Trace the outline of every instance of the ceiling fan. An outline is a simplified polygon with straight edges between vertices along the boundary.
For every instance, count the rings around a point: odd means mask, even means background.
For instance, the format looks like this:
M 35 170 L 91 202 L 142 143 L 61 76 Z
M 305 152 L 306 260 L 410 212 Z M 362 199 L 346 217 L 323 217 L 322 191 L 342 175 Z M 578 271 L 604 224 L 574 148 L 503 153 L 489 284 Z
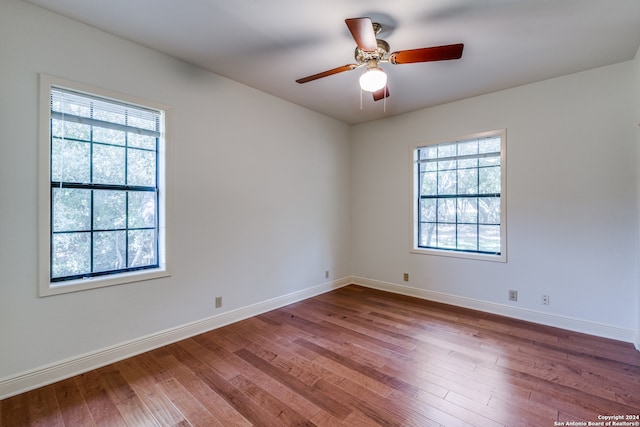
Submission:
M 359 81 L 361 88 L 365 91 L 372 92 L 375 102 L 389 96 L 386 73 L 379 67 L 380 63 L 402 64 L 451 60 L 462 58 L 463 43 L 398 51 L 390 53 L 390 46 L 385 40 L 376 39 L 376 35 L 381 31 L 382 27 L 379 23 L 372 23 L 371 19 L 367 17 L 345 19 L 345 22 L 355 41 L 357 46 L 355 50 L 355 64 L 348 64 L 319 73 L 298 79 L 296 82 L 301 84 L 343 72 L 366 66 L 366 70 L 361 76 Z

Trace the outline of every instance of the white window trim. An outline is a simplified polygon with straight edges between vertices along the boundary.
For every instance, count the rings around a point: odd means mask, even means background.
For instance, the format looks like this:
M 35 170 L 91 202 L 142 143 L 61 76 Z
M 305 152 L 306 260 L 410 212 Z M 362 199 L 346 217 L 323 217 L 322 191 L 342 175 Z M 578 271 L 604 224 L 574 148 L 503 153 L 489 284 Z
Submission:
M 410 153 L 411 187 L 411 209 L 410 213 L 411 235 L 411 242 L 410 253 L 425 255 L 431 255 L 507 263 L 507 188 L 506 177 L 507 173 L 506 150 L 506 129 L 496 130 L 471 134 L 453 138 L 444 138 L 421 143 L 413 146 Z M 501 139 L 501 167 L 502 171 L 501 176 L 500 204 L 501 214 L 501 251 L 500 255 L 496 255 L 440 249 L 432 249 L 420 248 L 418 245 L 418 203 L 416 195 L 419 190 L 418 186 L 417 167 L 415 156 L 416 149 L 426 146 L 477 138 L 482 138 L 499 135 Z
M 168 125 L 170 112 L 168 107 L 155 102 L 75 82 L 44 74 L 39 74 L 39 112 L 38 127 L 39 131 L 38 184 L 38 277 L 39 296 L 42 297 L 147 280 L 170 276 L 171 244 L 170 234 L 171 190 L 169 176 Z M 50 278 L 50 241 L 51 237 L 50 178 L 50 95 L 52 87 L 57 87 L 99 96 L 163 111 L 165 116 L 164 138 L 159 147 L 160 161 L 158 175 L 158 186 L 164 190 L 159 193 L 159 208 L 161 212 L 159 228 L 159 268 L 75 280 L 51 283 Z

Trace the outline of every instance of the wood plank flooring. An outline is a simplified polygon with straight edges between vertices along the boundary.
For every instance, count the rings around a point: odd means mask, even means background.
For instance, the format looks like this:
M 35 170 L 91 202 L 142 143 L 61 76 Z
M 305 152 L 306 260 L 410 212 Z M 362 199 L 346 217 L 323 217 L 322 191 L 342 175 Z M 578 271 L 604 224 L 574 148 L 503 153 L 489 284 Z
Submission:
M 640 425 L 640 354 L 632 345 L 352 285 L 278 309 L 0 402 L 0 425 L 8 427 L 33 426 L 342 426 L 521 426 L 606 425 L 601 416 L 623 416 L 630 425 Z

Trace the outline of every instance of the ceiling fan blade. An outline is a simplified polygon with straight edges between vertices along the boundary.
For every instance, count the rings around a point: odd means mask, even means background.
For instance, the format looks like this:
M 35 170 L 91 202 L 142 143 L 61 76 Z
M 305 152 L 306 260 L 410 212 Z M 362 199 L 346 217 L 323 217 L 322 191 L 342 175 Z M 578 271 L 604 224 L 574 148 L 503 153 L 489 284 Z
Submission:
M 377 45 L 376 37 L 371 19 L 367 17 L 355 18 L 346 19 L 345 22 L 358 46 L 362 50 L 368 52 L 376 51 Z
M 374 101 L 378 101 L 389 97 L 389 93 L 388 86 L 385 86 L 384 88 L 372 93 Z
M 341 72 L 353 70 L 359 66 L 355 64 L 348 64 L 343 66 L 332 69 L 296 80 L 296 82 L 301 84 L 305 83 L 325 77 L 333 75 Z
M 448 60 L 452 60 L 461 58 L 464 44 L 455 44 L 408 50 L 393 52 L 389 57 L 389 61 L 393 64 L 400 64 L 426 62 Z

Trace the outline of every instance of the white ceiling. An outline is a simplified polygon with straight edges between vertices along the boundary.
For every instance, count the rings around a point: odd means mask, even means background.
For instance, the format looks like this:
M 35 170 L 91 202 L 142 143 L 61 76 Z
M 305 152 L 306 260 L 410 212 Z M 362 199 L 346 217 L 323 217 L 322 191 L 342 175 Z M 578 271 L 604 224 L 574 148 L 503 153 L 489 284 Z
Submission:
M 192 63 L 234 80 L 350 124 L 360 123 L 494 91 L 632 59 L 640 44 L 640 0 L 273 0 L 25 0 L 100 29 Z M 304 84 L 296 84 L 295 79 L 354 62 L 355 43 L 343 19 L 365 16 L 384 25 L 378 38 L 386 40 L 394 51 L 456 43 L 465 43 L 462 60 L 383 66 L 388 73 L 390 96 L 386 101 L 374 102 L 369 93 L 364 93 L 361 110 L 358 79 L 362 69 L 342 73 Z

